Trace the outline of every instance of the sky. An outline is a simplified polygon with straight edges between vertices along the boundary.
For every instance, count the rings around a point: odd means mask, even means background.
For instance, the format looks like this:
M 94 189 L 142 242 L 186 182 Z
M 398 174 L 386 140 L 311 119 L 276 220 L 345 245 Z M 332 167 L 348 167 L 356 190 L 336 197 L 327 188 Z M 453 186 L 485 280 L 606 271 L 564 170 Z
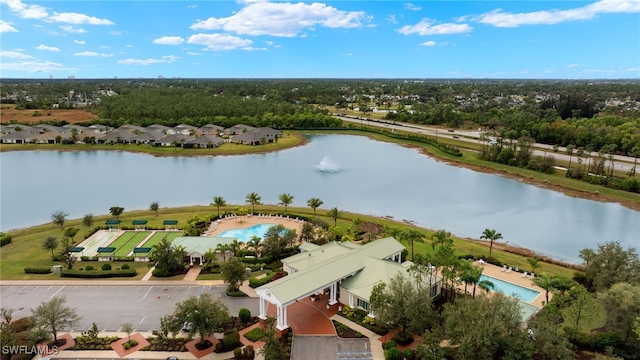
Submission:
M 0 0 L 0 78 L 159 78 L 423 78 L 640 79 L 640 0 L 560 1 L 377 1 L 373 0 L 300 2 L 259 0 L 217 1 L 165 1 L 159 0 L 113 1 Z

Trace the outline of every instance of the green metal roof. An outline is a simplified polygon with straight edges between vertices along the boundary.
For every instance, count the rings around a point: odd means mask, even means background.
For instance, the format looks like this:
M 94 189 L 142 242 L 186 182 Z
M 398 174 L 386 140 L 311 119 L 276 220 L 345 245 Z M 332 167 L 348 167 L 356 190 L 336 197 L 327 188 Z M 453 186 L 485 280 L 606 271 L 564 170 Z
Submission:
M 297 271 L 303 270 L 316 264 L 323 263 L 333 258 L 343 255 L 352 251 L 352 248 L 343 245 L 343 243 L 331 242 L 323 245 L 292 256 L 282 260 L 283 263 L 291 267 Z M 307 245 L 306 248 L 310 248 Z
M 178 222 L 178 220 L 164 220 L 163 223 L 163 225 L 176 225 Z
M 111 253 L 115 251 L 117 249 L 114 247 L 99 247 L 97 251 L 99 253 Z
M 134 248 L 133 251 L 134 254 L 147 253 L 149 253 L 151 251 L 151 247 L 141 247 L 137 248 Z
M 133 220 L 132 223 L 134 225 L 145 225 L 149 222 L 146 220 Z
M 121 221 L 119 220 L 114 219 L 110 219 L 105 221 L 106 225 L 117 225 L 121 223 Z
M 172 245 L 175 246 L 183 246 L 188 254 L 196 252 L 200 254 L 204 254 L 210 249 L 215 250 L 218 244 L 231 244 L 236 238 L 224 237 L 212 237 L 194 236 L 192 237 L 178 237 L 173 240 Z
M 367 266 L 367 258 L 384 259 L 400 253 L 405 247 L 393 238 L 389 237 L 360 246 L 340 255 L 329 258 L 325 262 L 315 264 L 285 277 L 257 288 L 256 291 L 274 303 L 282 305 L 290 303 L 297 299 L 322 289 L 339 280 L 353 276 Z M 326 247 L 326 250 L 335 248 L 337 244 L 325 244 L 315 251 L 318 251 Z M 303 253 L 294 256 L 305 255 L 310 253 Z
M 82 252 L 84 249 L 84 247 L 72 247 L 71 249 L 70 247 L 70 252 Z

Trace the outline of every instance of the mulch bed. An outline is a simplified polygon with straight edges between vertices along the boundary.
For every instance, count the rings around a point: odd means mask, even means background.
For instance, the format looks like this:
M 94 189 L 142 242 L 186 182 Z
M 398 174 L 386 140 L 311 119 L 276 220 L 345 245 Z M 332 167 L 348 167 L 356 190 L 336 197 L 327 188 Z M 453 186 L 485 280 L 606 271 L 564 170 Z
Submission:
M 213 336 L 209 336 L 204 338 L 211 343 L 211 346 L 201 350 L 197 348 L 197 344 L 202 340 L 199 338 L 194 339 L 183 346 L 198 359 L 210 354 L 214 352 L 216 343 L 220 341 Z
M 134 346 L 127 350 L 124 349 L 123 344 L 129 341 L 129 338 L 123 338 L 116 341 L 111 344 L 112 349 L 114 350 L 119 357 L 123 357 L 132 353 L 138 351 L 142 348 L 150 344 L 140 333 L 136 333 L 131 335 L 131 340 L 136 340 L 138 344 Z
M 46 353 L 47 354 L 53 354 L 73 347 L 76 343 L 71 334 L 66 334 L 58 336 L 58 341 L 53 341 L 49 343 L 42 343 L 37 345 L 38 349 L 40 349 L 42 354 Z

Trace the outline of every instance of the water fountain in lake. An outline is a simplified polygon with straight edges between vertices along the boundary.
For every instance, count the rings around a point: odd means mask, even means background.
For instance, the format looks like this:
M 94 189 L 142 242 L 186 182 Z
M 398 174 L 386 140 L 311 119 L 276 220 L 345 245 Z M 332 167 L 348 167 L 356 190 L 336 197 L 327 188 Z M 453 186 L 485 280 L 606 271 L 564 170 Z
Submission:
M 325 173 L 337 173 L 341 171 L 342 169 L 328 156 L 324 156 L 320 162 L 320 163 L 316 165 L 316 169 L 318 172 Z

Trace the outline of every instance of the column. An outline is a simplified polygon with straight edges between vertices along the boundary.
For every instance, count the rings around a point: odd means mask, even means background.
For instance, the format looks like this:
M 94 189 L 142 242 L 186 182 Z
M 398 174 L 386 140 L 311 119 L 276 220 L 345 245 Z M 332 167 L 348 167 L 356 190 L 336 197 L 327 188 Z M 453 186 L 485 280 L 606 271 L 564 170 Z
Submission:
M 284 330 L 288 328 L 287 319 L 287 307 L 286 305 L 284 306 L 277 306 L 277 321 L 276 328 L 280 330 Z
M 400 252 L 397 256 L 397 259 L 398 263 L 402 263 L 401 253 Z
M 336 297 L 337 295 L 337 283 L 333 283 L 330 288 L 330 296 L 329 305 L 333 305 L 337 303 Z
M 267 319 L 267 301 L 261 297 L 259 297 L 259 305 L 260 311 L 259 318 L 265 320 Z
M 352 309 L 354 306 L 354 298 L 353 294 L 349 293 L 349 305 Z

